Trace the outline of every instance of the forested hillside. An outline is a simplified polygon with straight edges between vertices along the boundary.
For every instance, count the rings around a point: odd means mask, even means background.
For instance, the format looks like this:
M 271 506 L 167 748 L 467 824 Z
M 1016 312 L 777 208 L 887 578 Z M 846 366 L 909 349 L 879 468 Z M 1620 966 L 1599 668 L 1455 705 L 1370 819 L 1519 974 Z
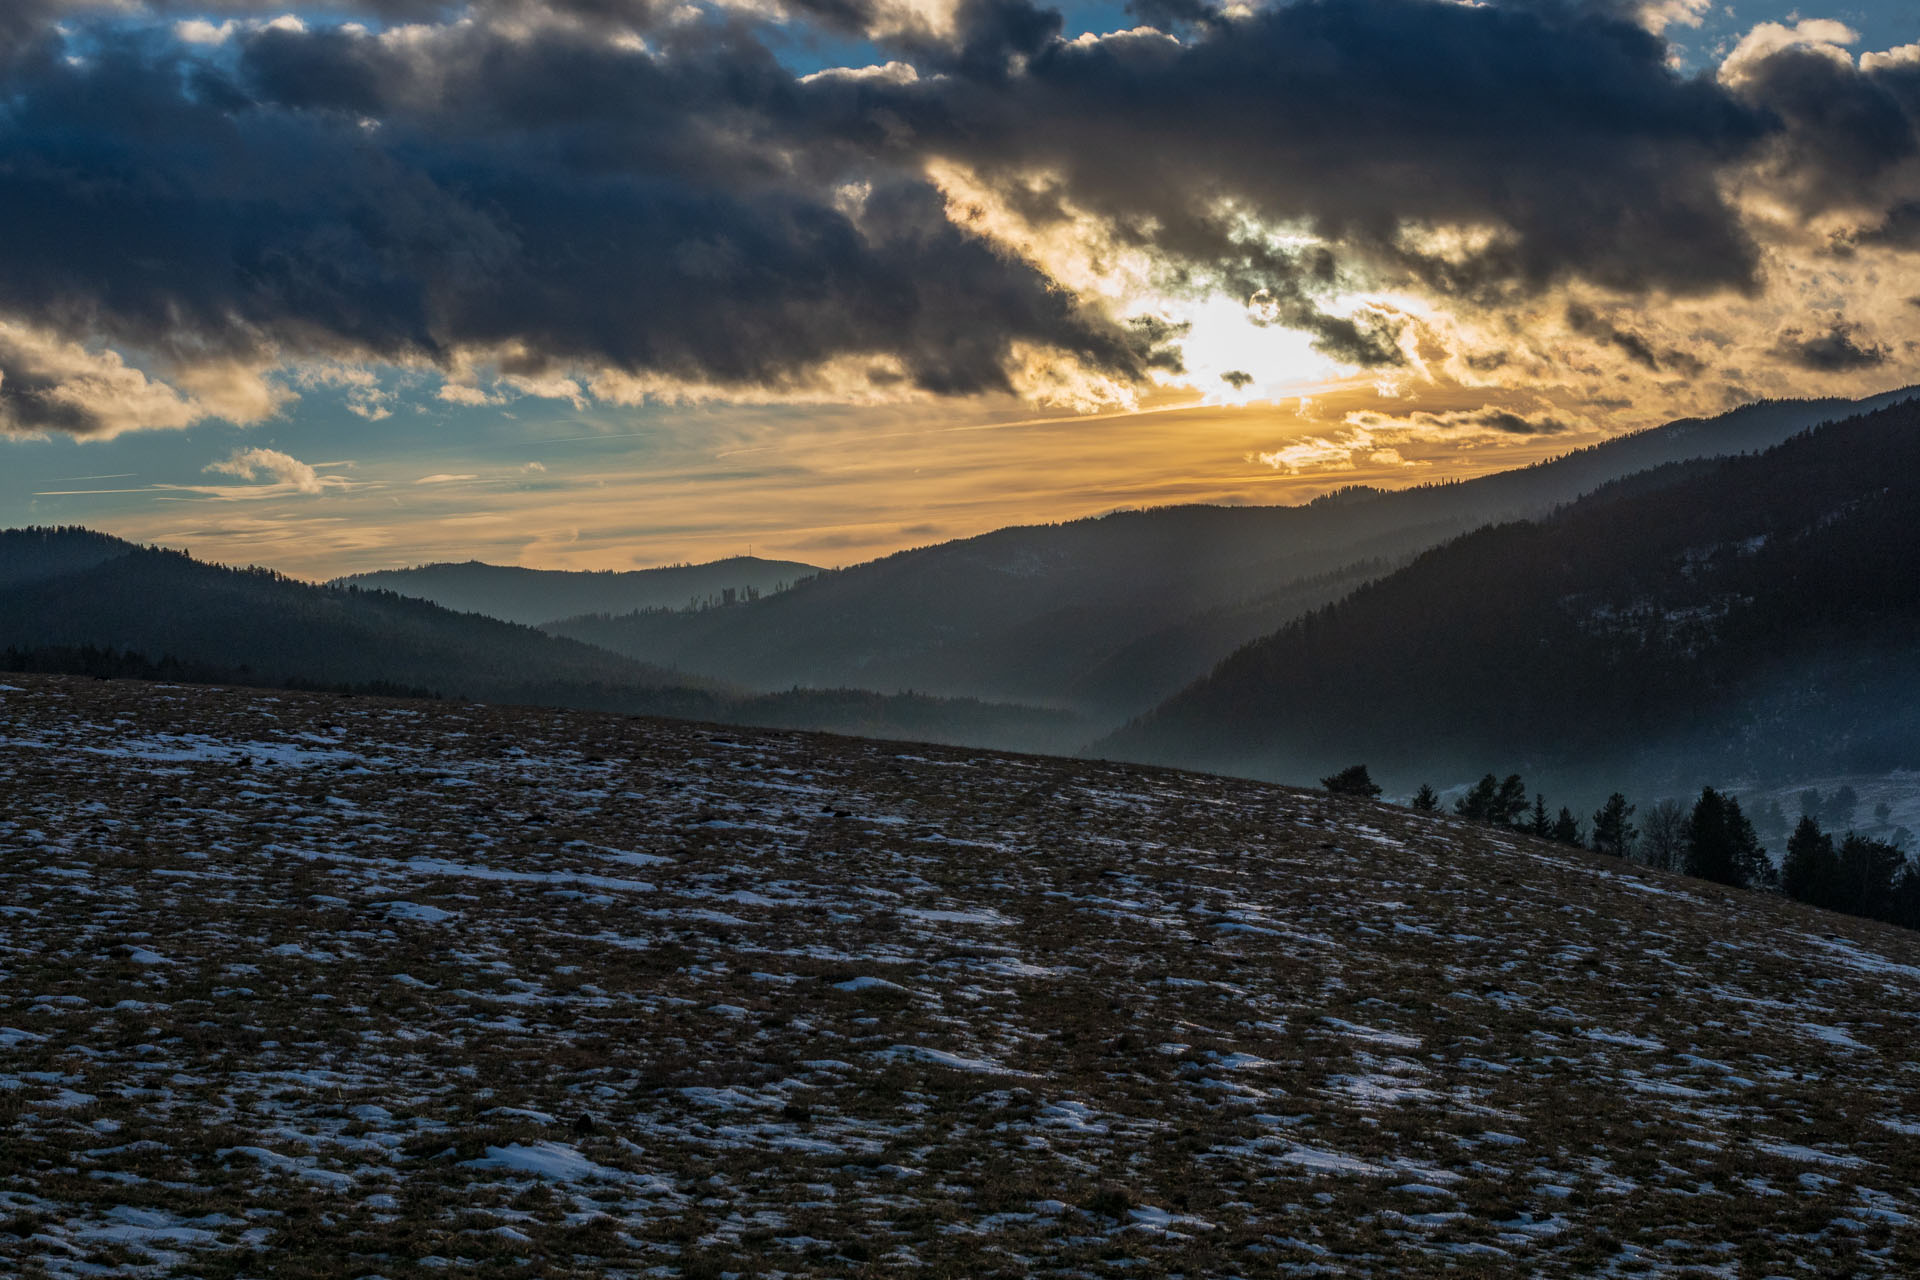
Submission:
M 708 563 L 626 571 L 561 571 L 486 564 L 476 561 L 445 563 L 351 575 L 338 580 L 337 585 L 386 590 L 440 604 L 447 608 L 532 625 L 584 614 L 699 608 L 741 602 L 774 593 L 819 570 L 805 563 L 741 556 Z
M 880 697 L 865 691 L 816 690 L 752 694 L 520 626 L 381 591 L 309 585 L 261 568 L 235 569 L 199 562 L 180 552 L 141 547 L 84 529 L 0 530 L 0 614 L 0 651 L 13 650 L 15 666 L 93 674 L 160 674 L 270 686 L 413 690 L 485 701 L 613 710 L 1032 749 L 1068 750 L 1086 732 L 1075 718 L 1062 712 L 909 696 Z M 86 648 L 113 654 L 88 658 Z
M 1920 762 L 1920 413 L 1908 403 L 1822 428 L 1756 456 L 1671 466 L 1609 486 L 1541 523 L 1515 522 L 1478 530 L 1233 655 L 1207 677 L 1094 748 L 1097 753 L 1290 778 L 1309 778 L 1331 761 L 1366 759 L 1397 789 L 1507 767 L 1593 786 L 1876 771 Z
M 1052 703 L 1113 724 L 1147 709 L 1233 651 L 1421 551 L 1489 522 L 1536 517 L 1610 480 L 1678 460 L 1762 449 L 1809 425 L 1853 411 L 1853 401 L 1761 402 L 1710 420 L 1687 420 L 1611 441 L 1543 464 L 1464 482 L 1390 492 L 1354 488 L 1299 507 L 1182 507 L 1129 512 L 1055 525 L 1013 528 L 903 553 L 814 579 L 791 591 L 738 608 L 687 615 L 640 614 L 568 619 L 550 629 L 633 656 L 761 688 L 839 684 Z M 1861 404 L 1904 399 L 1903 390 Z

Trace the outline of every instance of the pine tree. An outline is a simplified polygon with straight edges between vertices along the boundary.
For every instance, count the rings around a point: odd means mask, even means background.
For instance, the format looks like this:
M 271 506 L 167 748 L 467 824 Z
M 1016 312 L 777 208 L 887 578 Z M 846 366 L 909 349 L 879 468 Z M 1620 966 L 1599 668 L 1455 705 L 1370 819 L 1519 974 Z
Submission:
M 1412 798 L 1411 803 L 1411 808 L 1417 811 L 1430 812 L 1437 810 L 1439 805 L 1438 795 L 1429 784 L 1423 783 Z
M 1372 780 L 1367 765 L 1355 764 L 1320 780 L 1322 787 L 1332 794 L 1358 797 L 1371 799 L 1379 796 L 1383 789 Z
M 1623 794 L 1616 792 L 1611 794 L 1601 809 L 1594 813 L 1591 843 L 1595 851 L 1624 858 L 1629 854 L 1639 832 L 1628 820 L 1637 808 L 1627 803 Z
M 1786 895 L 1798 901 L 1825 906 L 1833 905 L 1836 895 L 1838 864 L 1831 836 L 1821 830 L 1817 821 L 1812 815 L 1803 815 L 1789 838 L 1781 870 L 1781 886 Z
M 1553 822 L 1546 807 L 1543 794 L 1536 793 L 1530 826 L 1531 833 L 1537 837 L 1551 838 L 1553 831 Z
M 1456 800 L 1454 806 L 1455 813 L 1467 819 L 1484 822 L 1491 821 L 1499 786 L 1494 774 L 1488 773 L 1465 794 Z
M 1849 831 L 1837 850 L 1837 908 L 1852 914 L 1885 919 L 1891 908 L 1896 879 L 1905 865 L 1905 855 L 1894 845 Z
M 1563 806 L 1552 828 L 1552 838 L 1562 843 L 1577 846 L 1584 843 L 1582 834 L 1578 820 L 1569 808 Z
M 1496 780 L 1495 775 L 1488 773 L 1464 796 L 1455 802 L 1455 812 L 1463 817 L 1503 827 L 1517 826 L 1528 810 L 1523 781 L 1518 774 L 1509 775 L 1503 780 Z
M 1517 825 L 1526 813 L 1528 808 L 1523 781 L 1519 774 L 1511 774 L 1501 782 L 1495 801 L 1495 812 L 1492 819 L 1497 825 L 1511 827 Z
M 1742 812 L 1737 799 L 1705 786 L 1688 821 L 1685 870 L 1688 874 L 1737 887 L 1770 883 L 1775 876 L 1750 822 Z

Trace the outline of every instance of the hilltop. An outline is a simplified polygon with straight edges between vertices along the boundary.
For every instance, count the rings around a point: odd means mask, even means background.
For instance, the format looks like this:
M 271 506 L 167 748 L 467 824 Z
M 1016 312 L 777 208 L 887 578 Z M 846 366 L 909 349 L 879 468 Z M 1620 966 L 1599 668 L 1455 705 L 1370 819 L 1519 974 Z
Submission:
M 1396 788 L 1514 766 L 1557 785 L 1689 787 L 1739 776 L 1778 784 L 1830 773 L 1881 773 L 1920 766 L 1920 631 L 1920 407 L 1910 401 L 1814 429 L 1761 453 L 1666 466 L 1608 485 L 1545 519 L 1483 527 L 1234 654 L 1206 677 L 1092 749 L 1127 758 L 1301 779 L 1333 757 L 1370 760 Z
M 1617 438 L 1538 464 L 1460 482 L 1389 491 L 1352 489 L 1298 506 L 1182 506 L 1123 512 L 1057 524 L 1015 527 L 911 550 L 818 577 L 737 609 L 565 619 L 548 629 L 634 657 L 755 688 L 846 685 L 1052 705 L 1115 727 L 1174 694 L 1238 648 L 1346 594 L 1430 548 L 1489 523 L 1534 519 L 1610 481 L 1671 463 L 1761 450 L 1815 424 L 1914 397 L 1909 388 L 1858 401 L 1831 399 L 1759 402 L 1710 419 L 1687 419 Z
M 614 614 L 648 610 L 678 610 L 751 599 L 785 589 L 799 579 L 818 573 L 820 568 L 803 563 L 738 556 L 708 563 L 623 571 L 562 571 L 495 565 L 474 561 L 434 564 L 349 575 L 337 580 L 336 585 L 391 591 L 403 596 L 430 600 L 446 608 L 534 626 L 586 614 Z
M 1920 937 L 1435 816 L 1253 782 L 1154 769 L 573 712 L 13 676 L 0 691 L 0 845 L 8 949 L 0 981 L 7 1143 L 0 1146 L 0 1257 L 25 1274 L 660 1276 L 1512 1275 L 1914 1274 L 1920 1164 L 1912 1043 L 1920 1016 Z
M 308 584 L 262 568 L 239 569 L 195 560 L 183 552 L 143 546 L 83 528 L 0 529 L 0 655 L 27 669 L 101 675 L 150 675 L 244 685 L 416 691 L 491 702 L 578 707 L 1067 751 L 1085 736 L 1078 719 L 1060 711 L 858 689 L 800 689 L 761 694 L 640 661 L 535 629 L 379 590 Z

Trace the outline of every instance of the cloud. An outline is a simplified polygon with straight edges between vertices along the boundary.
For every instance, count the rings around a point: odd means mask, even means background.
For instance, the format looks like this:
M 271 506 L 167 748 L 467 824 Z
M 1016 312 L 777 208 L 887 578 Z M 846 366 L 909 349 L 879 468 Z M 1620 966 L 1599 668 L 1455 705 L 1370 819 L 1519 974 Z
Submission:
M 1783 332 L 1777 350 L 1784 358 L 1805 369 L 1825 373 L 1843 372 L 1881 366 L 1888 362 L 1891 353 L 1886 346 L 1857 340 L 1860 326 L 1843 321 L 1836 321 L 1823 331 L 1810 334 L 1798 329 L 1788 329 Z
M 1150 33 L 1125 33 L 1028 52 L 1022 74 L 927 81 L 897 91 L 916 143 L 965 161 L 1008 190 L 1034 172 L 1051 175 L 1053 199 L 1100 213 L 1124 241 L 1150 248 L 1200 281 L 1246 297 L 1265 289 L 1282 322 L 1317 333 L 1331 353 L 1354 363 L 1392 363 L 1398 346 L 1324 305 L 1348 271 L 1410 273 L 1430 289 L 1467 294 L 1583 279 L 1621 289 L 1695 291 L 1753 286 L 1758 252 L 1717 178 L 1769 134 L 1769 119 L 1717 85 L 1676 75 L 1665 66 L 1665 45 L 1635 24 L 1549 6 L 1444 4 L 1409 0 L 1302 0 L 1216 21 L 1182 45 Z M 1407 242 L 1406 229 L 1484 228 L 1480 243 L 1440 254 Z M 1009 56 L 1025 49 L 1017 29 L 999 39 Z M 990 28 L 1000 10 L 977 5 L 974 20 Z M 1276 233 L 1291 227 L 1312 231 L 1305 243 Z
M 435 485 L 470 481 L 478 478 L 477 474 L 467 473 L 456 474 L 450 473 L 436 473 L 419 477 L 413 482 L 418 485 Z
M 1502 409 L 1487 409 L 1464 415 L 1430 415 L 1426 418 L 1438 426 L 1449 427 L 1464 425 L 1483 428 L 1500 434 L 1522 436 L 1556 434 L 1573 429 L 1571 424 L 1547 415 L 1526 415 Z
M 1738 98 L 1767 113 L 1778 123 L 1749 176 L 1758 189 L 1808 216 L 1828 210 L 1883 210 L 1891 200 L 1912 199 L 1920 173 L 1920 60 L 1907 59 L 1903 51 L 1864 56 L 1857 67 L 1847 47 L 1858 40 L 1857 32 L 1837 21 L 1809 18 L 1793 26 L 1762 22 L 1744 37 L 1721 65 L 1719 78 Z
M 1250 460 L 1289 474 L 1298 474 L 1303 472 L 1348 471 L 1356 468 L 1355 454 L 1368 447 L 1368 441 L 1358 441 L 1351 435 L 1344 438 L 1324 437 L 1308 437 L 1270 451 L 1257 453 Z
M 46 62 L 11 84 L 0 140 L 11 158 L 0 177 L 9 234 L 0 256 L 0 303 L 47 315 L 168 360 L 286 358 L 456 365 L 469 353 L 518 352 L 501 380 L 534 395 L 564 391 L 579 368 L 748 387 L 776 385 L 849 354 L 894 361 L 909 386 L 940 395 L 1012 390 L 1019 345 L 1052 349 L 1086 369 L 1127 383 L 1143 379 L 1153 353 L 1130 328 L 946 217 L 944 197 L 908 162 L 880 164 L 844 133 L 868 83 L 799 83 L 748 37 L 686 32 L 659 58 L 554 26 L 508 36 L 484 25 L 452 25 L 402 39 L 341 28 L 237 30 L 228 41 L 231 63 L 99 32 L 99 52 L 77 63 Z M 836 192 L 856 172 L 870 191 L 857 210 L 842 208 Z
M 378 377 L 371 369 L 335 361 L 302 366 L 294 372 L 294 382 L 305 388 L 325 387 L 342 390 L 344 403 L 348 411 L 370 422 L 381 421 L 391 416 L 392 393 L 382 388 Z
M 21 435 L 57 432 L 84 438 L 105 439 L 132 430 L 185 427 L 205 416 L 205 410 L 171 387 L 130 366 L 114 351 L 89 351 L 81 345 L 30 327 L 0 321 L 0 433 Z
M 1429 377 L 1415 298 L 1471 315 L 1566 311 L 1568 328 L 1635 376 L 1696 377 L 1702 354 L 1633 309 L 1763 293 L 1797 220 L 1844 212 L 1859 244 L 1905 252 L 1892 218 L 1920 195 L 1920 56 L 1907 47 L 1853 59 L 1851 28 L 1821 19 L 1754 26 L 1712 76 L 1677 73 L 1661 30 L 1699 22 L 1701 0 L 1451 3 L 1434 0 L 1303 0 L 1260 6 L 1142 0 L 1135 30 L 1068 39 L 1059 13 L 1025 0 L 743 0 L 701 13 L 659 0 L 326 0 L 289 19 L 276 4 L 17 0 L 0 8 L 0 313 L 140 378 L 151 423 L 269 416 L 301 387 L 332 386 L 361 418 L 386 418 L 395 392 L 344 370 L 432 371 L 442 402 L 484 408 L 524 394 L 576 405 L 722 396 L 752 401 L 1014 395 L 1082 408 L 1128 404 L 1151 386 L 1223 367 L 1182 358 L 1194 335 L 1161 319 L 1168 300 L 1231 298 L 1253 324 L 1298 330 L 1338 365 Z M 780 42 L 823 33 L 862 36 L 876 64 L 796 75 L 776 54 Z M 21 371 L 8 429 L 110 433 L 105 413 L 58 415 Z M 1757 355 L 1784 360 L 1771 331 L 1751 340 Z M 1567 312 L 1568 294 L 1614 300 Z
M 281 451 L 257 447 L 235 450 L 228 458 L 208 464 L 203 470 L 210 474 L 225 474 L 248 480 L 264 477 L 272 483 L 302 494 L 320 494 L 327 486 L 327 478 L 320 477 L 314 467 Z
M 1697 28 L 1703 25 L 1704 19 L 1712 7 L 1712 0 L 1642 0 L 1633 9 L 1633 15 L 1642 26 L 1655 35 L 1661 34 L 1674 25 Z
M 1862 72 L 1901 71 L 1920 65 L 1920 43 L 1911 43 L 1880 52 L 1865 52 L 1860 56 L 1859 65 Z
M 1583 303 L 1573 302 L 1566 309 L 1567 322 L 1573 330 L 1618 350 L 1634 363 L 1652 372 L 1673 372 L 1698 376 L 1706 366 L 1700 358 L 1678 347 L 1657 344 L 1639 331 L 1620 325 Z
M 1775 55 L 1788 50 L 1800 51 L 1850 70 L 1853 66 L 1852 56 L 1845 47 L 1858 42 L 1860 34 L 1842 22 L 1830 19 L 1801 19 L 1791 25 L 1770 21 L 1761 22 L 1749 30 L 1721 63 L 1718 74 L 1723 83 L 1738 84 L 1752 80 Z

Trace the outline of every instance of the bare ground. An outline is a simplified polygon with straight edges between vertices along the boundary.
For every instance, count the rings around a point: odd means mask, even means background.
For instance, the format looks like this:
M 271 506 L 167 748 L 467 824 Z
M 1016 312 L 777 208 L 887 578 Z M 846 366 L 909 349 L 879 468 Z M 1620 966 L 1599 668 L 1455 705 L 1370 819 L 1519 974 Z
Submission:
M 575 713 L 14 676 L 0 695 L 0 1272 L 34 1275 L 553 1276 L 1913 1275 L 1920 1272 L 1920 937 L 1439 818 L 1260 784 L 1142 768 Z

